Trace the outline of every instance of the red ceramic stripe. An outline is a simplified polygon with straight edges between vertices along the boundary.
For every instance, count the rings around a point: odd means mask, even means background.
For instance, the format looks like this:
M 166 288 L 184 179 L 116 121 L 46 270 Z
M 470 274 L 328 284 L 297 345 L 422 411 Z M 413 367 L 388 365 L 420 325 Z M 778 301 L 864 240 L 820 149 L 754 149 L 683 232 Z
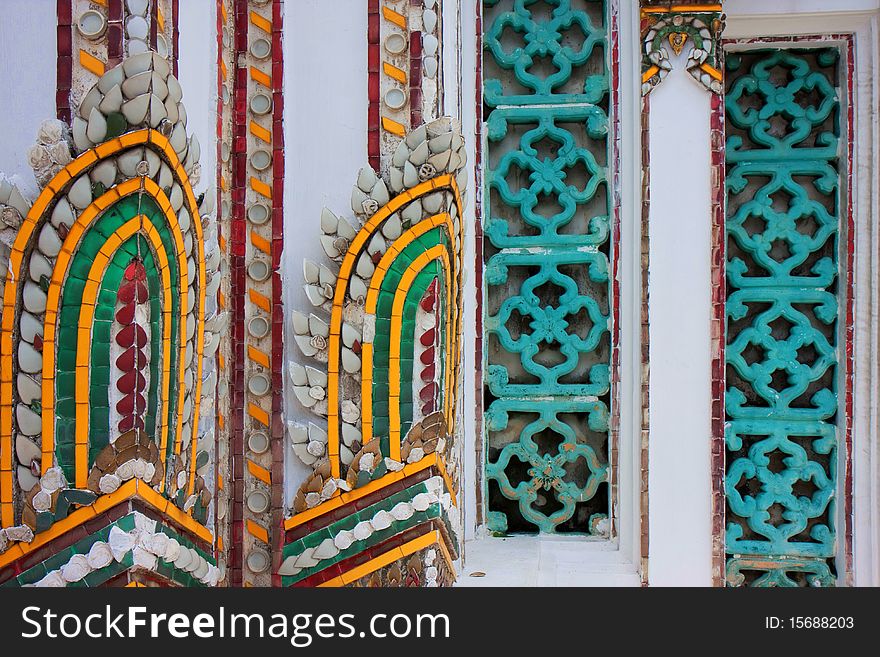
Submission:
M 71 120 L 70 92 L 72 84 L 72 69 L 73 65 L 72 48 L 72 0 L 57 0 L 56 8 L 57 12 L 57 26 L 56 33 L 57 51 L 56 74 L 56 109 L 58 119 L 69 124 Z
M 159 0 L 152 0 L 149 18 L 149 24 L 150 28 L 149 33 L 149 43 L 151 48 L 155 51 L 157 48 L 158 22 L 158 8 Z
M 173 69 L 173 73 L 177 78 L 179 66 L 179 0 L 172 0 L 172 47 Z M 221 21 L 220 13 L 218 7 L 218 21 Z M 218 53 L 222 53 L 222 44 L 218 49 Z M 218 135 L 221 134 L 218 130 Z
M 121 63 L 123 55 L 123 0 L 109 0 L 108 7 L 108 24 L 107 33 L 108 55 L 108 70 L 113 67 Z
M 846 433 L 845 437 L 847 461 L 845 483 L 845 552 L 847 585 L 853 585 L 853 496 L 854 492 L 853 469 L 853 402 L 855 380 L 854 339 L 854 306 L 855 300 L 854 287 L 855 232 L 854 177 L 855 165 L 854 161 L 855 117 L 854 99 L 855 95 L 855 49 L 854 36 L 850 34 L 843 37 L 847 44 L 847 72 L 848 102 L 847 124 L 848 142 L 848 162 L 847 235 L 847 294 L 846 365 L 847 369 L 845 383 Z
M 231 537 L 229 549 L 229 583 L 233 586 L 242 586 L 243 542 L 244 452 L 244 411 L 245 407 L 244 378 L 245 348 L 244 323 L 247 288 L 245 255 L 246 251 L 246 227 L 245 201 L 247 178 L 247 144 L 248 68 L 237 64 L 244 59 L 247 48 L 248 18 L 248 0 L 234 0 L 234 60 L 236 67 L 228 72 L 234 77 L 233 90 L 233 125 L 232 204 L 231 232 L 229 236 L 231 285 L 230 306 L 232 331 L 229 370 L 231 374 L 230 415 L 229 422 L 231 443 Z
M 422 31 L 413 31 L 410 35 L 410 59 L 409 82 L 410 121 L 411 129 L 414 129 L 423 123 L 422 109 L 422 73 L 421 69 L 422 41 Z
M 285 428 L 283 418 L 284 395 L 283 369 L 284 353 L 283 331 L 285 314 L 282 299 L 283 283 L 280 272 L 280 264 L 283 246 L 284 155 L 283 114 L 284 110 L 283 81 L 283 0 L 273 0 L 272 33 L 273 72 L 272 76 L 273 92 L 273 142 L 274 150 L 273 163 L 274 189 L 278 191 L 273 196 L 272 241 L 273 274 L 272 303 L 272 337 L 271 372 L 273 386 L 271 420 L 272 477 L 271 492 L 271 512 L 272 522 L 271 535 L 273 554 L 272 583 L 276 586 L 281 586 L 281 576 L 276 574 L 281 562 L 284 534 L 281 529 L 285 517 L 283 489 L 284 475 L 284 446 Z
M 368 108 L 368 160 L 371 167 L 378 172 L 380 167 L 380 125 L 379 106 L 380 102 L 379 93 L 380 69 L 380 13 L 379 0 L 368 0 L 368 93 L 369 97 Z

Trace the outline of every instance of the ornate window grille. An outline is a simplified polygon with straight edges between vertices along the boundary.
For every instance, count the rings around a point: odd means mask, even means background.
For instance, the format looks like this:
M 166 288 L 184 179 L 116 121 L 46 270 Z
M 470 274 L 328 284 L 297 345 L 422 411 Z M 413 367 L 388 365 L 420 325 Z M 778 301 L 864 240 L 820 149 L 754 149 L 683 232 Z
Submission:
M 604 0 L 485 0 L 484 5 L 484 96 L 487 145 L 485 156 L 484 215 L 484 296 L 486 473 L 489 529 L 498 533 L 578 533 L 606 537 L 609 533 L 609 434 L 613 301 L 611 293 L 612 230 L 609 182 L 610 142 L 609 3 Z
M 840 407 L 841 353 L 841 318 L 847 302 L 845 269 L 840 264 L 845 198 L 841 100 L 838 89 L 840 52 L 838 48 L 770 49 L 727 54 L 727 253 L 726 518 L 727 578 L 728 585 L 832 586 L 836 581 L 838 461 L 842 456 L 839 437 L 846 423 Z

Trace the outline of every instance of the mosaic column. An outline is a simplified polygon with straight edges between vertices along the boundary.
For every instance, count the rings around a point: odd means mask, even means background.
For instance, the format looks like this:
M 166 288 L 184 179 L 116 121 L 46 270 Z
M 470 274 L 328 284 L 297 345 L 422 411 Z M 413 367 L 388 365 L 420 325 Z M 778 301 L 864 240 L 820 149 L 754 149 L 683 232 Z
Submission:
M 282 250 L 283 162 L 283 117 L 281 24 L 283 3 L 279 0 L 237 0 L 234 4 L 235 71 L 234 76 L 231 248 L 231 289 L 233 324 L 231 349 L 232 423 L 232 532 L 233 546 L 232 585 L 269 586 L 272 582 L 274 544 L 281 539 L 274 533 L 283 516 L 280 477 L 283 465 L 282 381 L 281 376 L 282 341 L 280 328 L 284 320 L 280 303 L 281 281 L 277 272 Z

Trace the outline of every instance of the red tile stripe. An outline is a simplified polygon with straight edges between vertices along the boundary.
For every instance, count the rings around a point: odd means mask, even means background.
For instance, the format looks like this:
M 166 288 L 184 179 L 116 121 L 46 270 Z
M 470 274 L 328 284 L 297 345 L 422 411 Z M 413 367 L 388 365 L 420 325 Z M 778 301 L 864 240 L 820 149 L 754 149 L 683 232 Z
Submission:
M 72 0 L 57 0 L 57 28 L 56 32 L 57 48 L 56 81 L 56 102 L 57 118 L 69 124 L 72 118 L 71 114 L 70 95 L 72 84 L 72 68 L 73 64 L 72 49 Z
M 368 31 L 367 35 L 368 49 L 368 131 L 367 142 L 368 162 L 375 171 L 379 171 L 380 165 L 380 99 L 379 95 L 380 77 L 380 23 L 379 0 L 368 0 Z
M 282 301 L 283 283 L 280 272 L 281 257 L 283 252 L 284 147 L 283 114 L 284 109 L 283 70 L 283 0 L 273 0 L 272 40 L 273 144 L 273 170 L 274 184 L 272 226 L 272 333 L 271 373 L 273 391 L 272 395 L 271 424 L 272 483 L 271 488 L 271 541 L 273 556 L 272 581 L 275 586 L 281 586 L 281 576 L 276 574 L 281 562 L 284 533 L 282 529 L 284 518 L 284 501 L 283 492 L 284 468 L 283 376 L 284 346 L 283 340 L 284 312 Z
M 243 584 L 244 500 L 245 457 L 244 424 L 245 395 L 244 378 L 245 346 L 245 301 L 247 297 L 246 261 L 247 226 L 245 200 L 248 180 L 247 161 L 247 147 L 248 67 L 244 61 L 248 46 L 248 0 L 235 0 L 233 9 L 234 39 L 233 123 L 232 204 L 231 230 L 228 242 L 230 246 L 229 268 L 231 275 L 231 323 L 232 329 L 229 366 L 230 376 L 230 447 L 232 491 L 230 496 L 231 524 L 231 536 L 228 565 L 228 578 L 231 586 L 239 587 Z
M 107 70 L 111 69 L 121 63 L 123 56 L 123 0 L 109 0 L 108 11 L 108 27 L 107 31 L 108 45 L 108 59 Z
M 172 43 L 173 73 L 178 78 L 179 62 L 179 0 L 172 0 Z M 218 54 L 222 49 L 222 45 L 218 45 Z M 220 13 L 218 7 L 218 22 L 220 19 Z

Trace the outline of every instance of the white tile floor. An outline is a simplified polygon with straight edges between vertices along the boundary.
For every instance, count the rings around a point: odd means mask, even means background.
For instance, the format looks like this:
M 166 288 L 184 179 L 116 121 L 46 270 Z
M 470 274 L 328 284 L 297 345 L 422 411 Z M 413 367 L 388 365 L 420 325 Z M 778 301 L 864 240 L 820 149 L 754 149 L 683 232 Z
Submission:
M 467 542 L 464 549 L 464 564 L 456 586 L 472 587 L 509 586 L 544 587 L 565 586 L 640 586 L 640 581 L 632 564 L 622 562 L 620 554 L 610 543 L 587 541 L 581 538 L 516 537 L 512 538 L 494 538 L 486 537 Z M 479 577 L 471 576 L 476 572 L 483 572 L 486 576 Z

